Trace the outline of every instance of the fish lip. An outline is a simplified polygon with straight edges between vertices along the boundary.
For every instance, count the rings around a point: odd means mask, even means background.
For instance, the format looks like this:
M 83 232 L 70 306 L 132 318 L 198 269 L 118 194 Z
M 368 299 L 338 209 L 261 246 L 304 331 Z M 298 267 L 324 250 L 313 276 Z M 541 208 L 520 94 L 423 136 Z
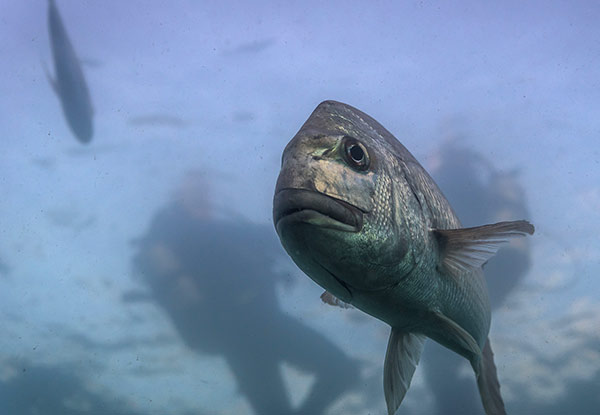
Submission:
M 274 197 L 273 210 L 273 218 L 275 226 L 278 227 L 279 222 L 284 219 L 313 224 L 318 226 L 350 232 L 358 232 L 362 229 L 363 223 L 363 211 L 357 207 L 346 202 L 323 193 L 306 189 L 288 188 L 284 188 L 277 191 Z

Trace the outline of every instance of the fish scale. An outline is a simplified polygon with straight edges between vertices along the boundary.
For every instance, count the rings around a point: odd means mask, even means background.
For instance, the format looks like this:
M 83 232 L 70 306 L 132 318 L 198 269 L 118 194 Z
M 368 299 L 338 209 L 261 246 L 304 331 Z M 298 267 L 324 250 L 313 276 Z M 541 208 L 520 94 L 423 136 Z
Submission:
M 380 175 L 377 180 L 375 190 L 373 215 L 375 223 L 375 228 L 381 230 L 382 235 L 388 233 L 392 223 L 391 219 L 392 215 L 391 190 L 391 181 L 387 175 Z

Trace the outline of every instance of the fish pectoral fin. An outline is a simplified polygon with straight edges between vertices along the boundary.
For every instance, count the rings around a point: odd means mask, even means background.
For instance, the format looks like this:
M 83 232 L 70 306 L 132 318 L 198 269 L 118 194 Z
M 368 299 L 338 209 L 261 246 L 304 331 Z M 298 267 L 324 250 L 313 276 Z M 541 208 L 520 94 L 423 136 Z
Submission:
M 52 77 L 48 68 L 45 62 L 43 61 L 42 60 L 42 65 L 47 79 L 54 91 L 58 96 L 59 92 L 58 87 L 56 80 L 52 78 Z
M 500 385 L 498 379 L 489 338 L 488 338 L 484 347 L 480 364 L 479 376 L 477 376 L 477 383 L 480 395 L 485 411 L 486 415 L 506 415 L 506 411 L 500 391 Z
M 433 312 L 434 315 L 440 327 L 441 331 L 447 333 L 454 343 L 458 345 L 462 351 L 462 355 L 470 361 L 477 376 L 479 376 L 479 369 L 480 365 L 479 362 L 481 354 L 481 349 L 473 337 L 468 332 L 455 322 L 440 312 Z
M 496 254 L 502 244 L 508 242 L 510 238 L 532 235 L 534 231 L 534 226 L 524 219 L 518 221 L 504 222 L 476 227 L 444 230 L 440 229 L 434 229 L 441 255 L 443 265 L 450 274 L 456 275 L 471 271 L 479 268 L 487 261 Z
M 410 383 L 421 355 L 425 339 L 424 335 L 407 332 L 392 328 L 388 342 L 384 366 L 384 392 L 388 411 L 388 415 L 393 415 L 400 405 L 410 385 Z
M 328 304 L 333 306 L 337 306 L 346 309 L 355 308 L 350 304 L 345 302 L 339 299 L 332 294 L 327 291 L 324 291 L 320 298 L 323 302 L 323 303 Z

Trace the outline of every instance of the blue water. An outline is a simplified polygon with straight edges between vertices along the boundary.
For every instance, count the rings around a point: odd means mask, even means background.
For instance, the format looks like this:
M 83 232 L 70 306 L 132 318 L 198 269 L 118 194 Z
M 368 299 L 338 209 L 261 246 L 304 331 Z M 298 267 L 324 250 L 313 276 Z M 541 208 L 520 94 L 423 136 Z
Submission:
M 438 181 L 466 225 L 507 213 L 523 215 L 537 227 L 528 244 L 516 247 L 525 265 L 502 279 L 517 257 L 493 265 L 498 271 L 490 285 L 495 303 L 491 336 L 506 408 L 510 414 L 593 414 L 600 406 L 600 251 L 597 234 L 600 229 L 600 52 L 599 7 L 593 2 L 407 2 L 301 2 L 81 1 L 56 1 L 72 43 L 80 59 L 94 109 L 92 143 L 82 145 L 72 134 L 43 67 L 53 68 L 47 22 L 47 1 L 0 3 L 0 257 L 0 414 L 292 414 L 385 414 L 382 368 L 389 327 L 357 311 L 325 306 L 319 299 L 322 290 L 298 270 L 279 246 L 271 220 L 272 195 L 283 149 L 319 102 L 331 98 L 360 108 L 388 128 Z M 448 414 L 466 407 L 483 414 L 468 364 L 432 347 L 424 356 L 398 414 Z M 467 156 L 462 165 L 485 163 L 469 173 L 451 165 L 451 148 Z M 508 179 L 508 188 L 492 183 L 491 177 Z

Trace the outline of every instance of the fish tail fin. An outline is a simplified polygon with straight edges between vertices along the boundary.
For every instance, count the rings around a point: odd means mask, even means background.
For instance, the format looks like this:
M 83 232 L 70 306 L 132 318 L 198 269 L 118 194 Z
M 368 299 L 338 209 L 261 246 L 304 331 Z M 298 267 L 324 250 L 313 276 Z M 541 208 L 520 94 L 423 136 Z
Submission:
M 485 411 L 486 415 L 506 415 L 504 404 L 500 391 L 500 385 L 497 377 L 497 373 L 489 338 L 488 338 L 483 349 L 481 359 L 479 363 L 479 370 L 477 374 L 477 383 L 480 395 Z

